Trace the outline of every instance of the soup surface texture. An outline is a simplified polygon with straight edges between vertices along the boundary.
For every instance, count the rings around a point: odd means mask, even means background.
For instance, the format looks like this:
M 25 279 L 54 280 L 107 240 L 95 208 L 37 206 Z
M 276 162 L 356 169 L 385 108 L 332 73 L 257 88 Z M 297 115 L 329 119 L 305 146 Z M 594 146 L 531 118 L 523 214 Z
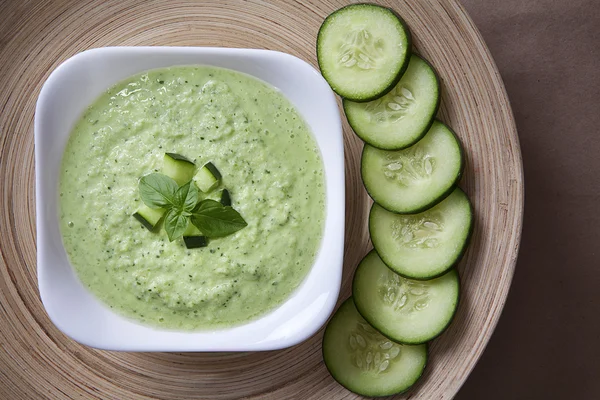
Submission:
M 289 101 L 275 89 L 263 82 L 239 72 L 206 66 L 182 66 L 148 71 L 120 82 L 102 95 L 86 110 L 72 131 L 62 160 L 60 183 L 60 222 L 64 245 L 70 260 L 82 282 L 105 303 L 119 313 L 150 325 L 179 330 L 207 329 L 232 326 L 252 319 L 280 305 L 303 280 L 313 264 L 321 239 L 324 222 L 325 193 L 322 161 L 315 141 L 307 125 Z M 231 194 L 232 204 L 249 225 L 230 236 L 210 240 L 208 247 L 187 250 L 181 238 L 170 243 L 164 229 L 152 233 L 131 216 L 142 204 L 138 190 L 139 179 L 146 174 L 161 171 L 165 152 L 178 153 L 190 159 L 199 167 L 211 161 L 223 175 L 221 185 L 207 194 L 200 193 L 201 198 L 219 199 L 221 189 L 227 188 Z

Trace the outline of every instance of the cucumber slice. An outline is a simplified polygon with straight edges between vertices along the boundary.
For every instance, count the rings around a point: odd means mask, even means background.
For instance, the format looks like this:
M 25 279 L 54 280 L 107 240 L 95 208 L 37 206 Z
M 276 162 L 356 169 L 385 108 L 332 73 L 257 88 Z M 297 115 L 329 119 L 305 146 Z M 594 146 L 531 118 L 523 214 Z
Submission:
M 387 93 L 395 86 L 407 67 L 411 52 L 411 34 L 403 20 L 390 9 L 372 4 L 355 4 L 341 8 L 328 16 L 320 28 L 317 39 L 317 56 L 319 66 L 324 77 L 338 95 L 357 102 L 373 100 Z
M 410 58 L 408 68 L 400 80 L 391 91 L 384 96 L 368 103 L 359 103 L 346 100 L 343 101 L 344 111 L 349 123 L 355 132 L 362 140 L 375 147 L 390 150 L 396 150 L 408 147 L 415 143 L 424 136 L 432 124 L 440 103 L 440 87 L 438 78 L 433 68 L 423 59 L 413 54 Z
M 208 246 L 208 238 L 202 234 L 200 230 L 194 225 L 190 223 L 187 228 L 183 235 L 183 238 L 186 248 L 190 249 L 204 247 Z
M 208 192 L 218 185 L 221 179 L 221 175 L 217 168 L 211 163 L 213 162 L 208 162 L 201 168 L 195 177 L 194 180 L 201 191 L 206 193 Z
M 181 186 L 192 180 L 195 172 L 195 164 L 184 156 L 174 153 L 165 153 L 163 161 L 163 173 L 176 181 L 179 186 Z
M 394 151 L 382 150 L 366 144 L 363 150 L 361 164 L 361 173 L 363 182 L 369 194 L 379 205 L 395 213 L 410 214 L 420 212 L 429 208 L 441 201 L 451 193 L 461 176 L 463 167 L 463 157 L 461 147 L 456 137 L 448 127 L 439 121 L 435 121 L 423 139 L 407 149 Z
M 229 192 L 227 189 L 223 189 L 221 193 L 220 203 L 225 206 L 231 206 L 231 197 Z
M 324 334 L 322 348 L 325 365 L 335 380 L 352 392 L 365 396 L 385 396 L 400 393 L 409 389 L 421 376 L 425 367 L 427 359 L 427 345 L 423 344 L 414 346 L 397 344 L 382 335 L 369 325 L 356 310 L 352 297 L 350 297 L 339 308 L 328 324 Z
M 419 344 L 427 342 L 433 339 L 443 332 L 452 320 L 458 306 L 459 294 L 459 282 L 458 273 L 454 269 L 440 277 L 429 281 L 420 281 L 403 278 L 388 268 L 379 257 L 375 251 L 371 251 L 360 263 L 355 273 L 353 283 L 353 296 L 356 307 L 365 320 L 384 335 L 397 342 L 408 344 Z
M 456 188 L 447 198 L 428 210 L 417 214 L 403 215 L 393 213 L 374 203 L 371 209 L 369 219 L 369 230 L 373 244 L 379 255 L 386 265 L 397 273 L 407 278 L 424 280 L 438 277 L 446 272 L 459 261 L 466 247 L 470 236 L 473 223 L 473 217 L 471 205 L 466 195 L 460 188 Z
M 148 230 L 153 231 L 159 223 L 161 219 L 164 214 L 165 210 L 161 208 L 154 209 L 142 204 L 140 207 L 132 216 L 142 223 L 142 225 L 148 229 Z

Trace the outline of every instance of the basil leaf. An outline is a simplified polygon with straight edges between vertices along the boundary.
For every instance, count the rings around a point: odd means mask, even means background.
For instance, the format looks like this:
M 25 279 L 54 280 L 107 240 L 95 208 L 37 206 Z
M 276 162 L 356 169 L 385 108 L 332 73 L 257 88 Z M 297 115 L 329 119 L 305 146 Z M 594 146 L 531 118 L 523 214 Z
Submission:
M 183 235 L 183 234 L 187 228 L 190 219 L 189 214 L 182 210 L 172 208 L 168 210 L 164 220 L 164 227 L 170 241 L 172 241 Z
M 190 213 L 195 207 L 198 201 L 198 191 L 195 184 L 191 181 L 178 189 L 174 196 L 174 206 L 180 210 L 187 211 L 185 212 Z
M 151 173 L 141 178 L 139 182 L 139 192 L 142 200 L 149 208 L 159 208 L 171 206 L 174 204 L 174 196 L 178 189 L 177 183 L 171 178 L 159 173 Z
M 232 234 L 247 226 L 247 223 L 239 213 L 230 206 L 224 206 L 220 203 L 213 200 L 207 199 L 200 202 L 192 212 L 191 221 L 206 237 L 220 237 Z

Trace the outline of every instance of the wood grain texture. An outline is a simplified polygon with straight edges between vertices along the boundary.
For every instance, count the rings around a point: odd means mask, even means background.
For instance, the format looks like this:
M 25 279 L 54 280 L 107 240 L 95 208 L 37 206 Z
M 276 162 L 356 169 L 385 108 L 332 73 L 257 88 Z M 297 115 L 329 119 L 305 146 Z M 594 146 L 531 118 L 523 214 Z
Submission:
M 323 365 L 320 346 L 322 331 L 304 343 L 285 350 L 259 353 L 126 353 L 99 351 L 78 344 L 59 332 L 48 319 L 38 295 L 36 273 L 33 117 L 36 99 L 44 80 L 57 65 L 77 52 L 94 47 L 121 45 L 169 45 L 267 48 L 292 53 L 316 66 L 315 45 L 316 32 L 325 16 L 348 2 L 335 0 L 279 1 L 110 0 L 34 1 L 0 0 L 0 237 L 0 399 L 62 398 L 163 399 L 201 398 L 205 399 L 254 398 L 277 399 L 349 399 L 357 397 L 335 383 Z M 523 204 L 523 182 L 519 144 L 511 111 L 499 73 L 478 32 L 460 5 L 455 0 L 379 1 L 400 13 L 412 29 L 416 50 L 433 63 L 442 78 L 443 97 L 439 117 L 453 127 L 463 143 L 467 155 L 466 172 L 461 184 L 473 201 L 476 217 L 473 240 L 459 267 L 463 284 L 462 297 L 457 316 L 449 330 L 432 344 L 426 374 L 412 391 L 396 398 L 452 399 L 481 355 L 501 313 L 512 278 L 520 238 Z M 360 142 L 345 123 L 344 128 L 346 175 L 346 225 L 344 275 L 341 299 L 348 297 L 353 270 L 370 247 L 367 229 L 367 217 L 370 201 L 359 178 Z

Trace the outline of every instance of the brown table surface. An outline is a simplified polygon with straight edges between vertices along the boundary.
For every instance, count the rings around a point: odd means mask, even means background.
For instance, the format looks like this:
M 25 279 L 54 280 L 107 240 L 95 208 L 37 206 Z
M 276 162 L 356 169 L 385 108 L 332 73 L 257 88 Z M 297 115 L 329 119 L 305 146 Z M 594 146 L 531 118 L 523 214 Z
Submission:
M 486 41 L 497 64 L 507 89 L 517 124 L 524 164 L 525 184 L 525 212 L 521 248 L 512 287 L 502 316 L 483 356 L 455 399 L 459 400 L 478 399 L 600 399 L 600 189 L 600 0 L 504 0 L 500 1 L 462 0 Z

